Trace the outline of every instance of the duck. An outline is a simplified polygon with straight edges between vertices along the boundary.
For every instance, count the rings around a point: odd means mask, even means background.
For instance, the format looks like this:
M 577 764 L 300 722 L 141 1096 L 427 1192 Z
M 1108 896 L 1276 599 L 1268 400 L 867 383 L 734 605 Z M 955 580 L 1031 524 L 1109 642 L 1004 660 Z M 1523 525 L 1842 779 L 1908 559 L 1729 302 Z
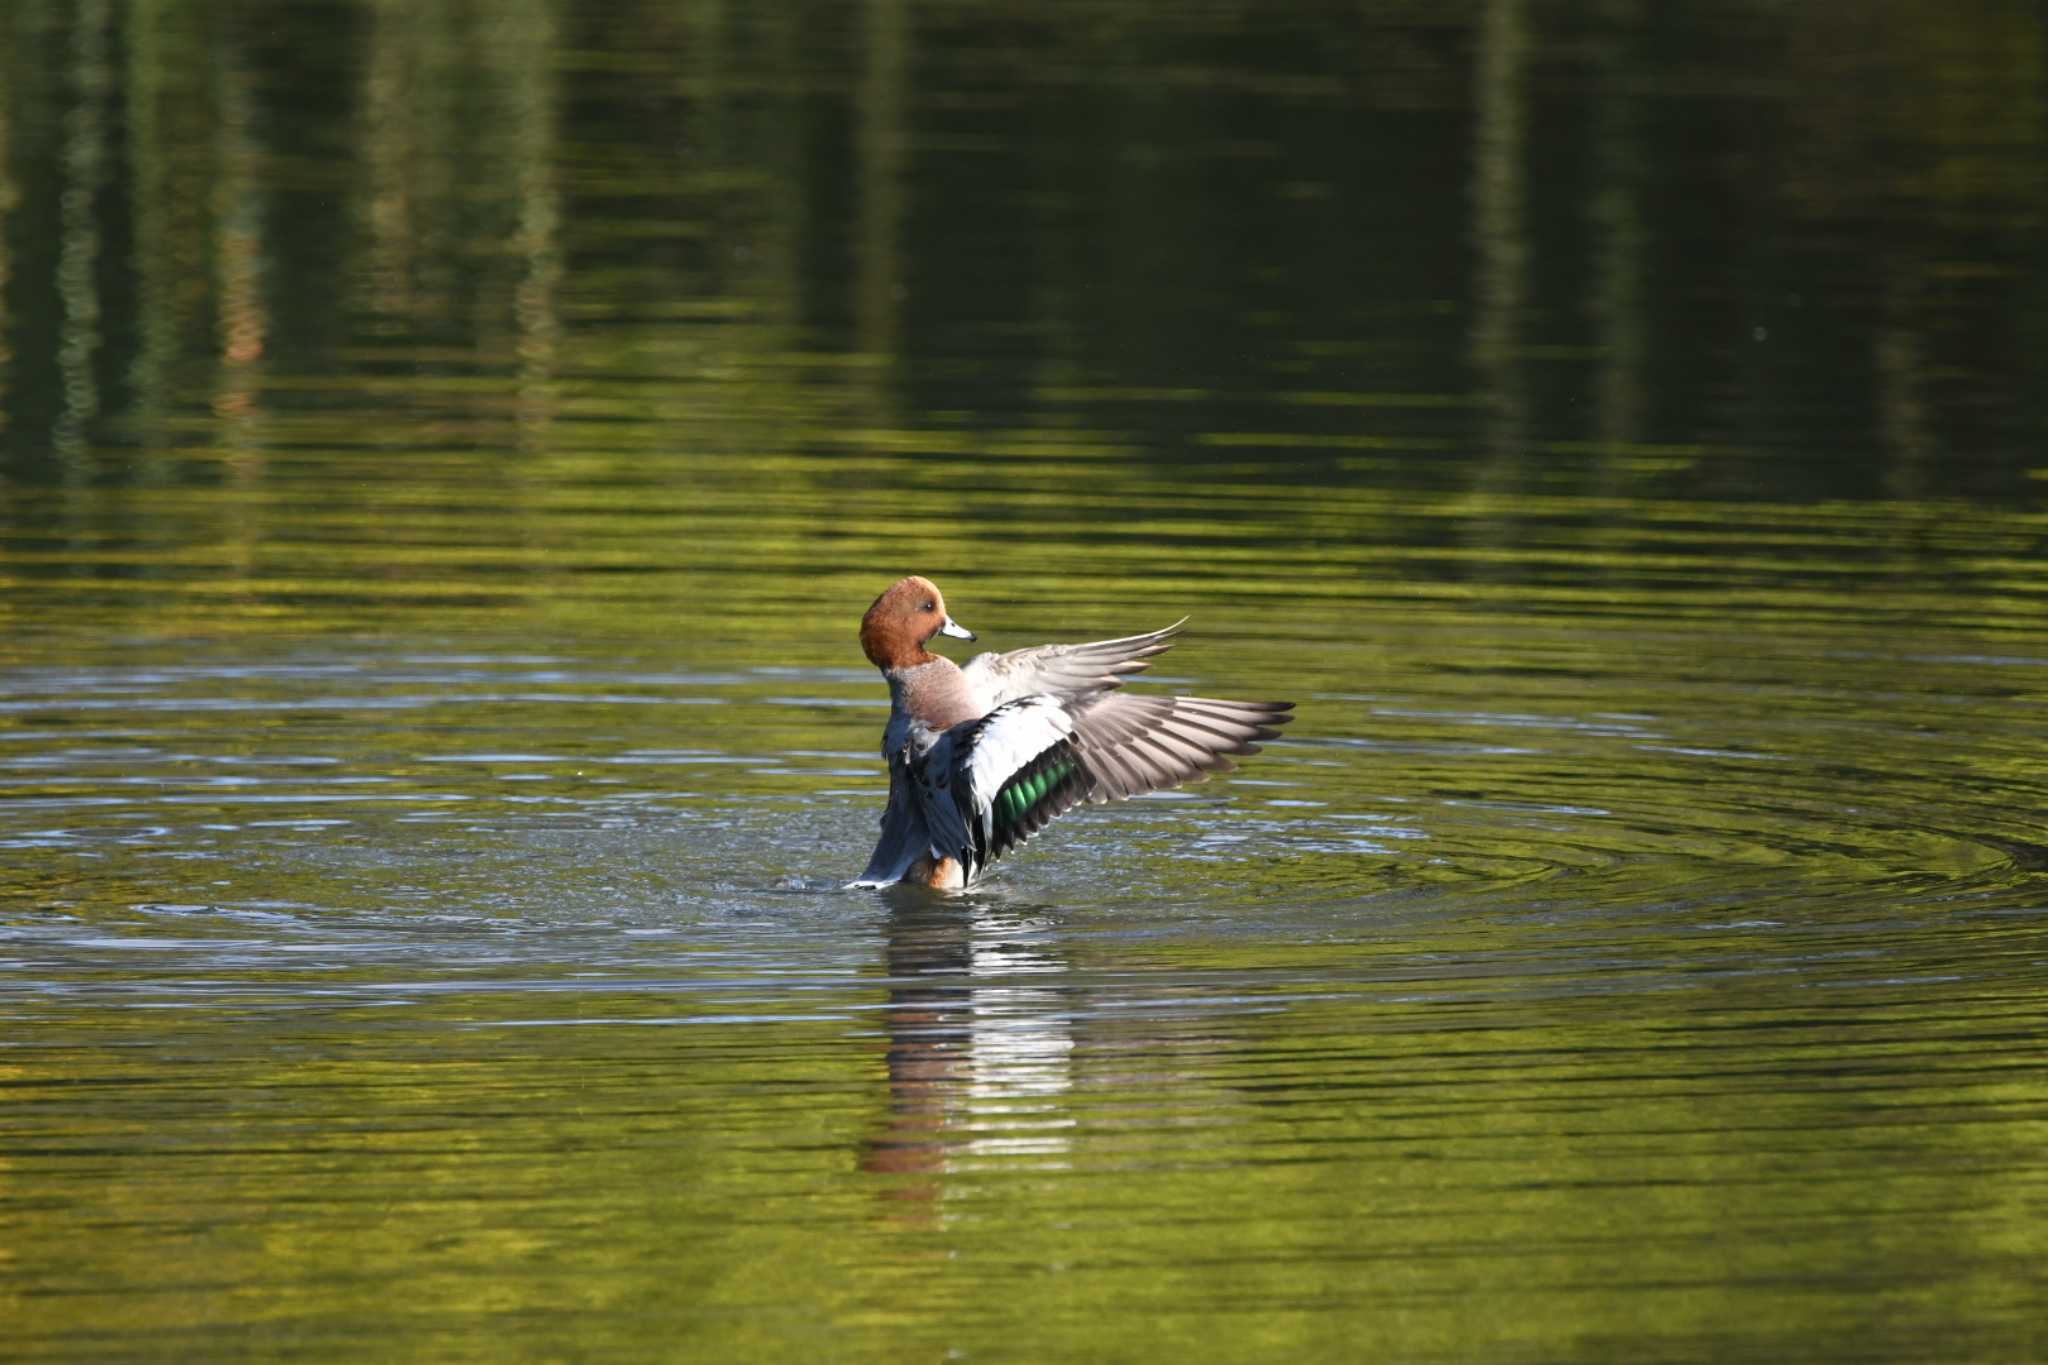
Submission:
M 866 868 L 850 887 L 880 887 L 908 883 L 947 891 L 973 887 L 994 863 L 1079 804 L 1120 800 L 1234 770 L 1233 758 L 1252 755 L 1292 719 L 1293 701 L 1241 701 L 1123 692 L 1123 682 L 1171 647 L 1188 618 L 1147 634 L 978 654 L 963 666 L 927 648 L 936 635 L 971 641 L 979 638 L 952 618 L 939 588 L 928 578 L 911 574 L 882 591 L 861 619 L 860 640 L 864 654 L 884 675 L 892 701 L 881 749 L 891 780 L 879 838 Z

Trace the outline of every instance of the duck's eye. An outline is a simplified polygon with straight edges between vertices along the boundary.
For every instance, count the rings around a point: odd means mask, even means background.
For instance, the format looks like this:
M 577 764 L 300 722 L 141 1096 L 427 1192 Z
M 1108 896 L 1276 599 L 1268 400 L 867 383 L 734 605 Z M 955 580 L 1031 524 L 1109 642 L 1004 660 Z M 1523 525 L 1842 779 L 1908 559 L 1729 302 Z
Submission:
M 928 613 L 936 610 L 936 604 L 928 600 L 923 605 L 922 610 Z

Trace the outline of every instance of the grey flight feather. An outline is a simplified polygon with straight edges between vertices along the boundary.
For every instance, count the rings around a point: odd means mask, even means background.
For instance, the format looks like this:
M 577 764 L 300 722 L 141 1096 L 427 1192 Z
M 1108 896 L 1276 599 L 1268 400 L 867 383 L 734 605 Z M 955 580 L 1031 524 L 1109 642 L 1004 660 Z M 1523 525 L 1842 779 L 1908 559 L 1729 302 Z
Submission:
M 1079 644 L 1053 644 L 1002 653 L 986 653 L 976 656 L 962 668 L 963 675 L 988 710 L 1025 696 L 1046 692 L 1071 697 L 1120 687 L 1125 677 L 1148 668 L 1150 659 L 1170 648 L 1186 621 L 1185 617 L 1163 629 L 1139 635 Z
M 1142 696 L 1118 693 L 1105 695 L 1078 710 L 1074 724 L 1077 754 L 1096 782 L 1090 800 L 1119 799 L 1172 787 L 1233 769 L 1231 757 L 1257 754 L 1259 742 L 1277 737 L 1278 727 L 1291 720 L 1291 703 L 1226 701 L 1180 696 Z

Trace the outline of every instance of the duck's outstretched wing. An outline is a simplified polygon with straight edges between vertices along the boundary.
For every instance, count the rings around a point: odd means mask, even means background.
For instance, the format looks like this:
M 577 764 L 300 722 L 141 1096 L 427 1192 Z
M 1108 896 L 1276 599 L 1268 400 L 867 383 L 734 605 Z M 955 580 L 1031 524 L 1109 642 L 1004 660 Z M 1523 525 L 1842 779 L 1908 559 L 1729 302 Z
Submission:
M 1189 697 L 1115 693 L 1103 695 L 1078 710 L 1074 720 L 1076 749 L 1094 780 L 1087 797 L 1098 803 L 1177 786 L 1235 769 L 1231 757 L 1257 754 L 1261 742 L 1275 738 L 1279 728 L 1292 720 L 1293 702 L 1247 702 Z
M 957 858 L 970 885 L 987 866 L 1083 800 L 1103 802 L 1176 786 L 1234 768 L 1230 755 L 1250 755 L 1291 719 L 1292 702 L 1245 702 L 1104 693 L 1077 705 L 1043 692 L 1008 702 L 978 720 L 960 724 L 940 738 L 911 777 L 933 855 Z
M 914 783 L 934 855 L 958 859 L 964 884 L 971 885 L 987 865 L 1084 798 L 1093 780 L 1078 760 L 1072 743 L 1075 721 L 1064 701 L 1042 692 L 1006 703 L 979 719 L 962 723 L 942 735 L 923 760 L 923 777 Z
M 963 666 L 963 675 L 988 714 L 1008 702 L 1043 692 L 1071 698 L 1119 687 L 1126 676 L 1145 670 L 1150 659 L 1168 649 L 1186 621 L 1186 617 L 1164 629 L 1139 635 L 1079 644 L 1052 644 L 1003 653 L 982 653 Z

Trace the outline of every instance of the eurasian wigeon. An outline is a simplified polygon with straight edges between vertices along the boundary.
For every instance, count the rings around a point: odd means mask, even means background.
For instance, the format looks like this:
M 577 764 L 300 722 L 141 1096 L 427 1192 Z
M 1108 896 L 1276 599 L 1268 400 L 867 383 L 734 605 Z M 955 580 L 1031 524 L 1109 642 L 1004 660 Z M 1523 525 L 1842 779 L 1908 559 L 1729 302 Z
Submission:
M 1292 718 L 1293 702 L 1247 702 L 1119 693 L 1123 679 L 1169 648 L 1185 620 L 1151 633 L 1090 643 L 1045 646 L 976 656 L 963 668 L 925 648 L 936 633 L 972 641 L 977 637 L 950 618 L 938 587 L 923 577 L 910 576 L 882 592 L 861 620 L 863 652 L 886 676 L 893 703 L 881 750 L 890 768 L 890 790 L 881 835 L 867 868 L 852 886 L 878 886 L 908 882 L 950 890 L 972 885 L 994 861 L 1083 800 L 1101 803 L 1178 785 L 1235 767 L 1227 755 L 1250 755 Z

